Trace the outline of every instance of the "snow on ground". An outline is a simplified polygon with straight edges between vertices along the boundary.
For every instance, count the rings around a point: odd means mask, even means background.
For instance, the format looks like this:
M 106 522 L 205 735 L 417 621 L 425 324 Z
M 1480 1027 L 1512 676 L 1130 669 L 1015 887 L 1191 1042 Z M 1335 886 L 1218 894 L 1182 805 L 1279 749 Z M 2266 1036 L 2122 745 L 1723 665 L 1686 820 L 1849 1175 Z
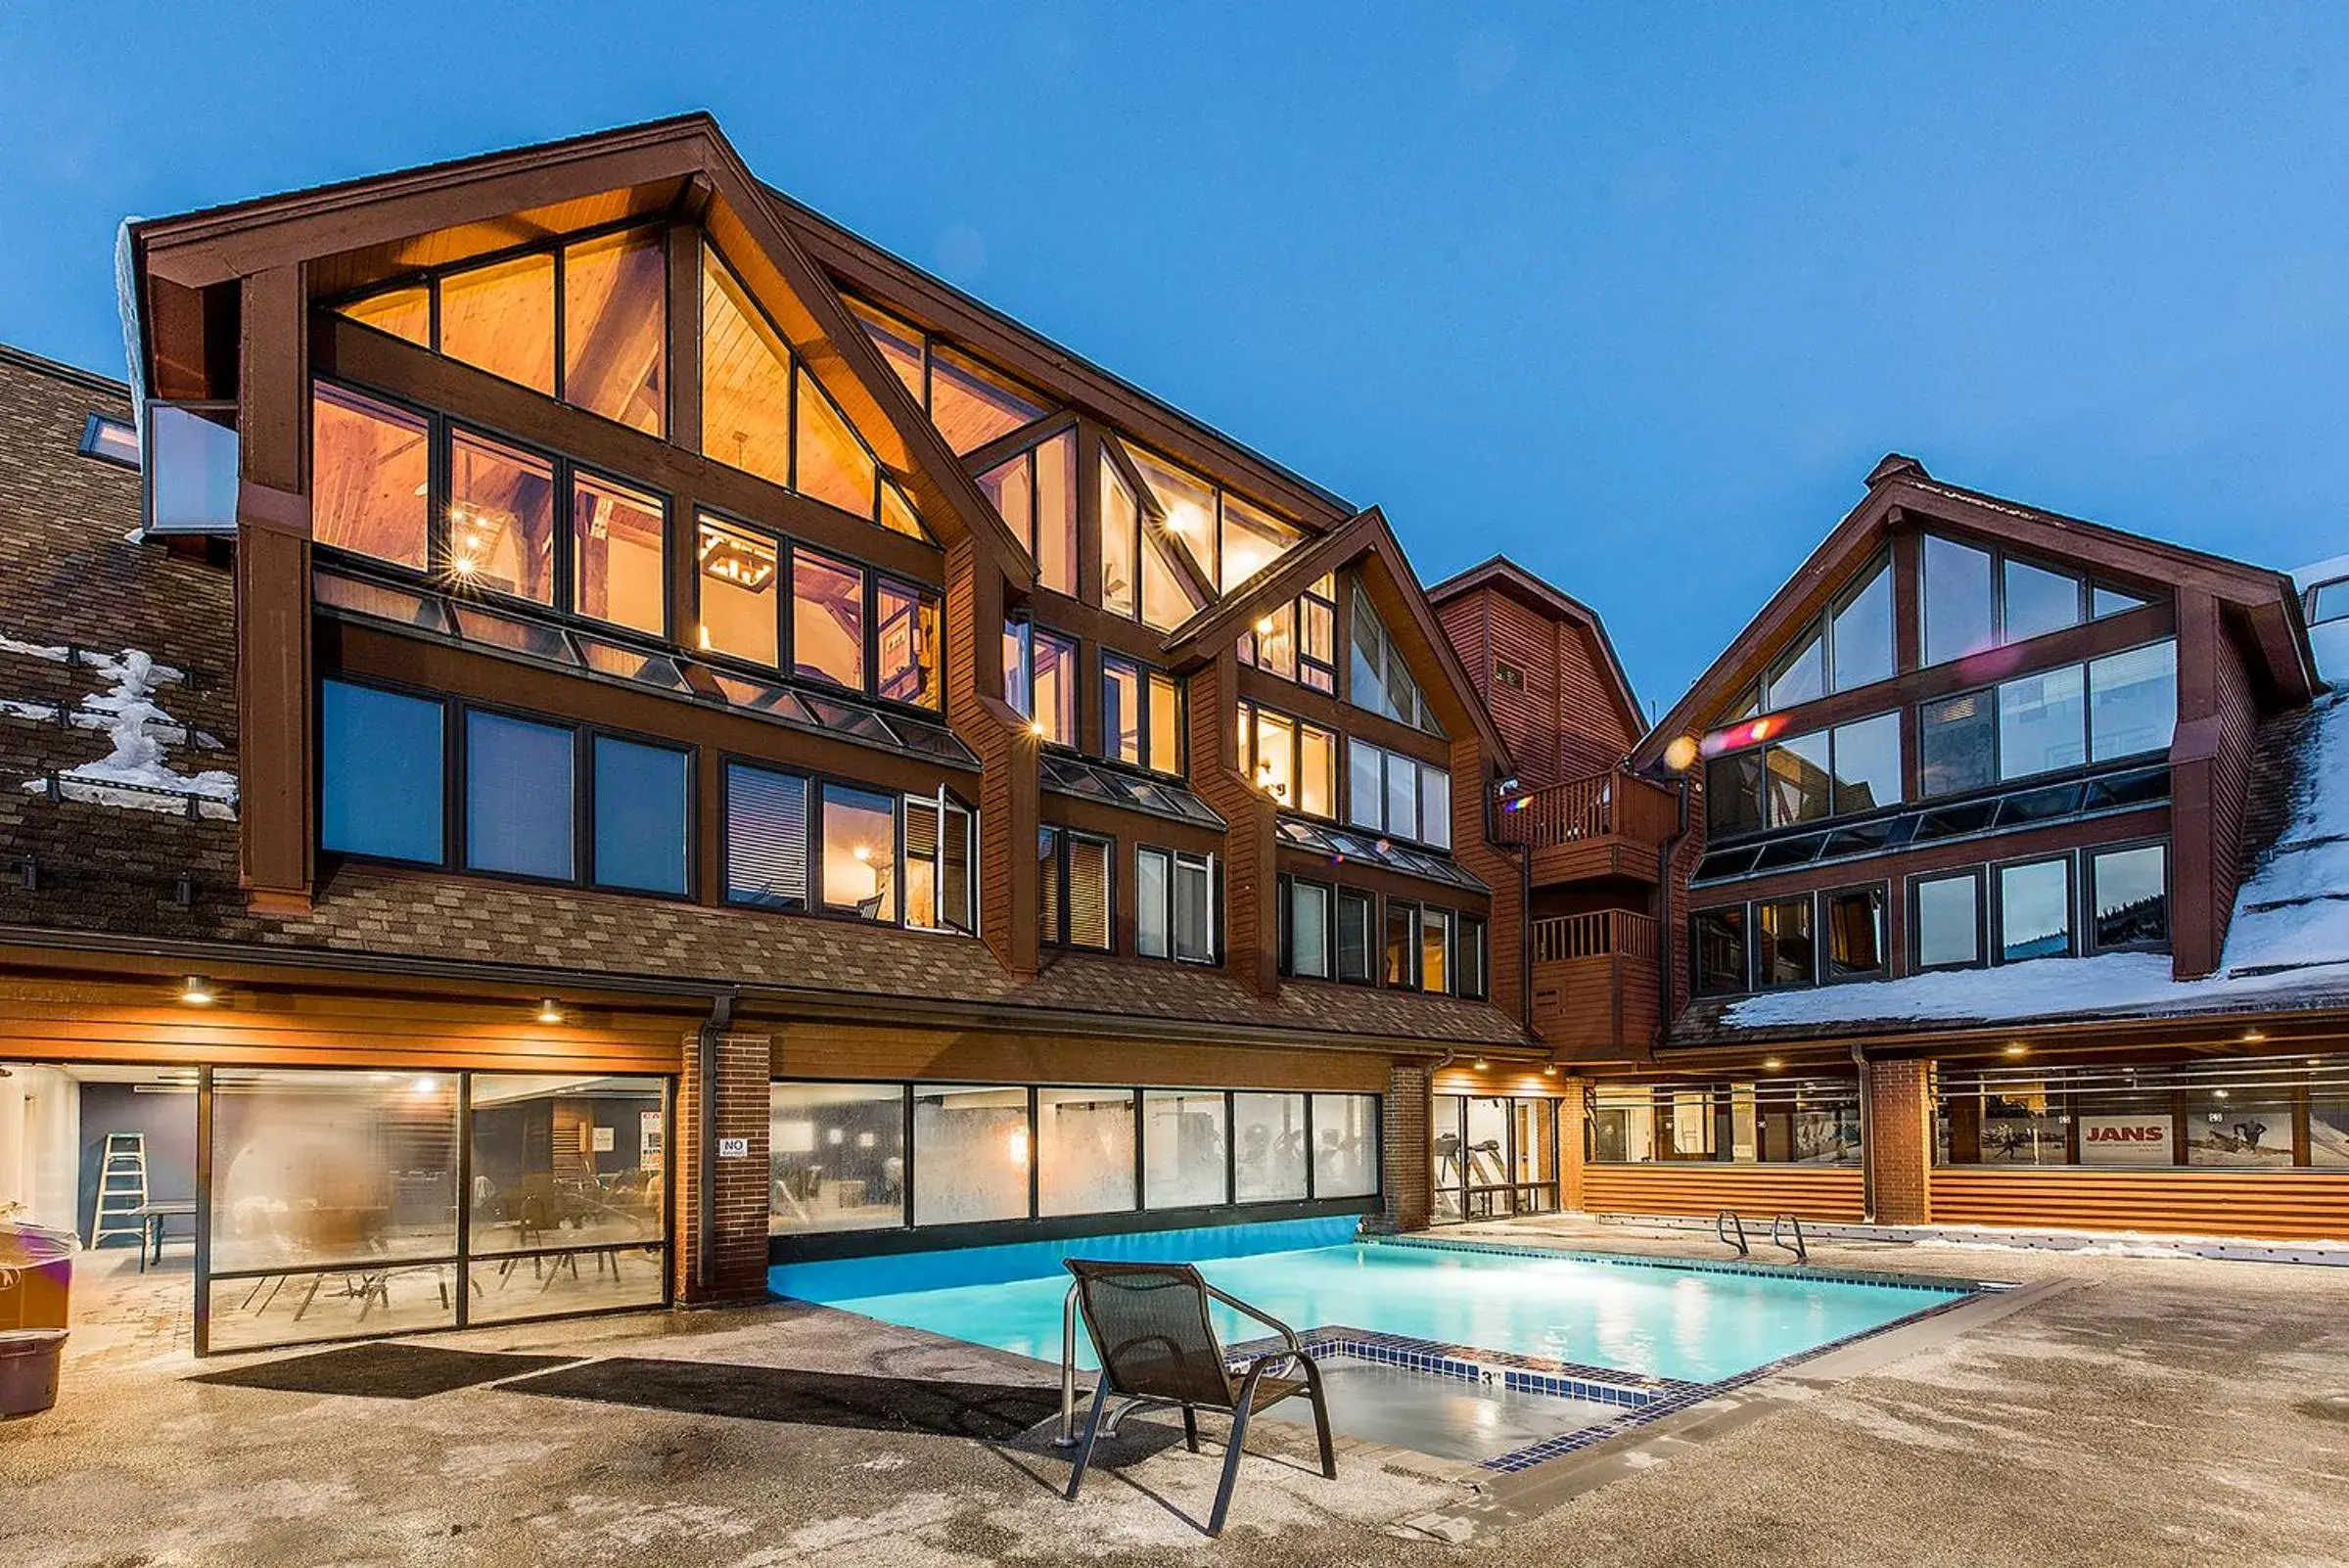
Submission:
M 200 815 L 233 817 L 238 786 L 236 774 L 218 768 L 184 774 L 170 765 L 170 747 L 190 740 L 190 729 L 176 721 L 154 700 L 157 686 L 185 680 L 184 672 L 133 648 L 112 653 L 23 642 L 0 635 L 0 652 L 87 667 L 113 683 L 109 691 L 86 696 L 67 716 L 70 726 L 102 731 L 112 744 L 108 756 L 59 771 L 59 788 L 67 798 L 125 808 L 185 814 L 192 797 Z M 0 698 L 0 715 L 54 722 L 57 710 L 50 704 Z M 44 793 L 49 787 L 46 777 L 33 777 L 21 783 L 27 792 Z M 195 737 L 201 750 L 207 737 Z

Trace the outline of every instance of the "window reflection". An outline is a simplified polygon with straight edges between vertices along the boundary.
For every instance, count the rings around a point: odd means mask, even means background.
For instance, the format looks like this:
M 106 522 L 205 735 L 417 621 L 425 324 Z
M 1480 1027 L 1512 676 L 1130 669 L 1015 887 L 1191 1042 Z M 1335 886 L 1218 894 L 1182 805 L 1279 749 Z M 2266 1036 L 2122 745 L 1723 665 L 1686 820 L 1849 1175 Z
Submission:
M 900 1085 L 775 1083 L 769 1090 L 770 1234 L 898 1227 L 905 1221 L 905 1089 Z
M 481 1074 L 472 1078 L 471 1252 L 475 1257 L 660 1240 L 663 1209 L 663 1084 L 656 1079 Z

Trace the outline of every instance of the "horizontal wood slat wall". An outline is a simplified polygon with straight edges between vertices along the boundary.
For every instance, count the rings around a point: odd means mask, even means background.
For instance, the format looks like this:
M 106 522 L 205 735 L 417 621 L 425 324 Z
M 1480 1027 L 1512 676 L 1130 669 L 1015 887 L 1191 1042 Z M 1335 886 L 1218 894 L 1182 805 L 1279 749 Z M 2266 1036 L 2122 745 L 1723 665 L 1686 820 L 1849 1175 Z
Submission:
M 2332 1239 L 2349 1237 L 2349 1173 L 2206 1170 L 2006 1170 L 1944 1167 L 1932 1172 L 1929 1219 L 1936 1223 L 2068 1229 L 2123 1229 L 2273 1239 Z
M 1153 1044 L 1093 1038 L 855 1026 L 793 1021 L 775 1028 L 772 1070 L 775 1075 L 801 1079 L 879 1080 L 1250 1088 L 1373 1093 L 1387 1090 L 1391 1061 L 1385 1054 L 1338 1051 L 1266 1050 L 1193 1043 Z
M 1790 1212 L 1806 1220 L 1859 1221 L 1864 1213 L 1863 1172 L 1857 1167 L 1826 1168 L 1783 1165 L 1692 1162 L 1646 1164 L 1589 1164 L 1584 1172 L 1584 1208 L 1594 1214 L 1712 1216 L 1727 1208 L 1748 1219 Z

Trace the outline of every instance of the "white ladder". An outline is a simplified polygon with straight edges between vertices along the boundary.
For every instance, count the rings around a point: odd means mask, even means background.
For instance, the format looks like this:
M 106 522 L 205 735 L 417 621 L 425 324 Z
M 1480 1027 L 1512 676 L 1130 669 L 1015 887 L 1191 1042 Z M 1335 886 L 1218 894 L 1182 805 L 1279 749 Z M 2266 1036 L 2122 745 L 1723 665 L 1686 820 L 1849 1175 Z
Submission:
M 127 1235 L 144 1248 L 146 1220 L 141 1212 L 149 1202 L 147 1167 L 143 1132 L 110 1132 L 106 1136 L 89 1245 L 95 1251 L 109 1235 Z

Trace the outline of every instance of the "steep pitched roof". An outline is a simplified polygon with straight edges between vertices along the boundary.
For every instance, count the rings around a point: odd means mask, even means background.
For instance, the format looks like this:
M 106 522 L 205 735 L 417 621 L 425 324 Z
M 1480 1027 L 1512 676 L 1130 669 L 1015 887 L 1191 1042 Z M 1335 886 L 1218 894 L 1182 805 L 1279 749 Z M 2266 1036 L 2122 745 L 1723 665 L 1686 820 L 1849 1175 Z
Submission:
M 1547 617 L 1586 628 L 1592 637 L 1610 680 L 1610 692 L 1633 734 L 1644 731 L 1645 722 L 1639 703 L 1601 617 L 1593 609 L 1505 556 L 1497 555 L 1426 589 L 1429 602 L 1439 607 L 1456 597 L 1487 588 L 1509 595 Z
M 2270 679 L 2287 698 L 2306 699 L 2318 686 L 2297 594 L 2286 575 L 1933 480 L 1916 459 L 1891 453 L 1871 470 L 1865 493 L 1633 752 L 1635 767 L 1652 767 L 1675 738 L 1693 732 L 1756 677 L 1770 659 L 1879 547 L 1897 523 L 1922 520 L 2130 580 L 2197 589 L 2247 613 Z

